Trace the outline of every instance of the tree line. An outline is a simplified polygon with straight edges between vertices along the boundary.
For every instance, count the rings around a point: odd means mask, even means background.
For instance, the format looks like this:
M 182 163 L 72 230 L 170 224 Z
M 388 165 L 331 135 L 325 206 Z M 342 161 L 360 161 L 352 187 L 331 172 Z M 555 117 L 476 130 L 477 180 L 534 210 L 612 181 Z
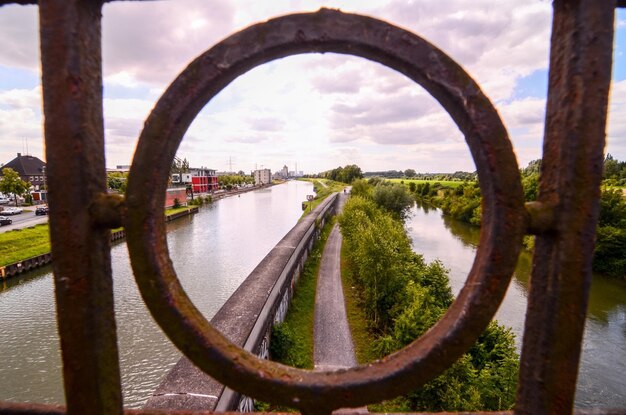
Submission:
M 619 175 L 626 172 L 626 163 L 615 160 L 608 154 L 604 164 L 604 179 L 600 200 L 600 213 L 597 230 L 596 246 L 594 253 L 592 266 L 594 271 L 612 277 L 626 277 L 626 202 L 624 198 L 622 189 L 615 187 L 614 183 L 620 183 Z M 409 188 L 418 200 L 441 209 L 444 214 L 461 221 L 477 226 L 481 225 L 481 206 L 482 198 L 477 181 L 467 181 L 454 188 L 436 182 L 430 183 L 410 183 Z M 541 160 L 533 160 L 526 167 L 520 170 L 525 201 L 533 201 L 537 199 L 539 186 L 539 180 L 541 169 Z M 534 246 L 533 237 L 525 237 L 525 246 L 530 249 Z
M 403 185 L 370 184 L 365 179 L 353 182 L 352 195 L 347 202 L 339 219 L 348 264 L 352 277 L 351 285 L 355 285 L 359 303 L 368 319 L 370 336 L 374 339 L 371 343 L 371 355 L 380 358 L 405 346 L 432 327 L 446 311 L 454 300 L 449 284 L 448 272 L 440 261 L 426 263 L 422 256 L 413 251 L 402 220 L 414 200 Z M 512 408 L 514 401 L 519 364 L 512 332 L 496 323 L 491 323 L 472 348 L 445 372 L 422 387 L 394 401 L 394 406 L 384 410 L 399 411 L 499 410 Z
M 374 172 L 364 172 L 364 178 L 373 178 L 377 177 L 391 179 L 414 179 L 440 181 L 473 181 L 477 180 L 477 172 L 471 172 L 457 171 L 453 173 L 419 173 L 412 169 L 407 169 L 403 171 L 399 170 L 373 171 Z

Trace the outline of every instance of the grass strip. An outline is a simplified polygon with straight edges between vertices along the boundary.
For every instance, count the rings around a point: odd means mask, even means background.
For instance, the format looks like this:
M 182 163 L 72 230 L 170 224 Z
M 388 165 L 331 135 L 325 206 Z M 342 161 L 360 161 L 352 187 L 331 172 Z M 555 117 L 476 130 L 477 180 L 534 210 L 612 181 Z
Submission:
M 50 252 L 50 246 L 49 229 L 48 224 L 39 224 L 29 228 L 18 229 L 0 233 L 0 266 L 4 266 Z
M 327 222 L 322 230 L 320 239 L 316 241 L 311 252 L 304 265 L 303 270 L 294 292 L 285 320 L 272 328 L 272 335 L 270 343 L 270 358 L 283 364 L 311 370 L 314 366 L 313 356 L 314 350 L 314 312 L 317 281 L 322 254 L 325 245 L 336 219 L 333 218 Z M 296 412 L 293 409 L 257 401 L 254 408 L 258 411 Z
M 51 252 L 49 232 L 49 225 L 47 223 L 35 225 L 30 227 L 12 230 L 0 233 L 0 266 L 4 266 L 22 261 L 36 256 L 45 254 Z M 188 210 L 192 207 L 185 207 L 177 209 L 167 209 L 164 214 L 168 215 Z M 123 229 L 121 228 L 115 228 L 112 232 Z
M 348 322 L 350 329 L 355 350 L 356 357 L 358 364 L 365 364 L 377 360 L 370 346 L 375 339 L 369 330 L 368 320 L 361 305 L 360 307 L 361 300 L 359 296 L 359 291 L 356 287 L 352 270 L 349 263 L 347 248 L 342 244 L 341 253 L 341 274 L 344 297 Z
M 303 205 L 306 206 L 301 217 L 302 218 L 306 216 L 322 202 L 327 197 L 331 194 L 335 192 L 341 192 L 346 186 L 346 184 L 334 181 L 327 179 L 299 179 L 304 181 L 308 181 L 314 184 L 315 193 L 315 197 L 313 201 L 307 201 L 303 202 Z

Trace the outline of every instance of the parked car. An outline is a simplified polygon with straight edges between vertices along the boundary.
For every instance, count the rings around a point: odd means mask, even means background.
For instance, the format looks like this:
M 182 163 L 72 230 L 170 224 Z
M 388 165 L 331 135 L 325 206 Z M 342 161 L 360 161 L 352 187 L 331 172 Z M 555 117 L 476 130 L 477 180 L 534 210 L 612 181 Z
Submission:
M 49 209 L 47 205 L 41 205 L 36 208 L 35 213 L 37 216 L 42 215 L 46 215 L 49 213 Z
M 21 214 L 23 211 L 23 209 L 18 207 L 7 207 L 9 208 L 5 208 L 1 213 L 6 216 L 7 215 L 14 215 Z
M 0 204 L 8 204 L 10 202 L 10 198 L 1 194 L 0 195 Z
M 0 216 L 0 226 L 9 225 L 13 222 L 12 221 L 10 218 L 4 216 Z

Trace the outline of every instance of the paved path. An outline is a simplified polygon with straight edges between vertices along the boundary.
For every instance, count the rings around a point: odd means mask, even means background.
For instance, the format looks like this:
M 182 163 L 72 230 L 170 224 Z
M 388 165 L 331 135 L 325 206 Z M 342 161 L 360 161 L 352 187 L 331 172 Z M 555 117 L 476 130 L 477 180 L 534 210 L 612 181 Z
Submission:
M 342 286 L 340 265 L 342 236 L 336 223 L 331 232 L 326 243 L 321 260 L 316 293 L 314 331 L 314 365 L 316 370 L 336 370 L 356 366 L 357 364 L 346 312 Z M 334 411 L 333 414 L 352 413 L 360 413 L 364 414 L 368 412 L 366 406 L 347 410 L 341 409 Z M 340 194 L 337 210 L 338 214 L 342 211 L 347 195 Z
M 357 366 L 350 330 L 348 325 L 342 286 L 340 270 L 340 260 L 342 237 L 337 223 L 331 231 L 325 246 L 321 260 L 316 291 L 314 331 L 314 364 L 316 369 L 329 370 Z M 347 195 L 340 193 L 337 210 L 339 214 L 342 211 Z
M 352 340 L 347 320 L 345 305 L 340 274 L 340 254 L 342 237 L 337 224 L 332 230 L 326 243 L 322 257 L 319 271 L 316 296 L 314 332 L 314 363 L 316 369 L 331 370 L 356 366 L 356 362 Z

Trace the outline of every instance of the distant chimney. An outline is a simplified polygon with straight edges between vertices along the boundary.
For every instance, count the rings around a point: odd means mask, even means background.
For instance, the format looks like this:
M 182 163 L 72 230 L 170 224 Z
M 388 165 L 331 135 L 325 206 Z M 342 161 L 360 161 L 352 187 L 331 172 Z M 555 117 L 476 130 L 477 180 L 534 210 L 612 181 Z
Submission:
M 20 158 L 21 157 L 21 153 L 17 153 L 17 157 Z

